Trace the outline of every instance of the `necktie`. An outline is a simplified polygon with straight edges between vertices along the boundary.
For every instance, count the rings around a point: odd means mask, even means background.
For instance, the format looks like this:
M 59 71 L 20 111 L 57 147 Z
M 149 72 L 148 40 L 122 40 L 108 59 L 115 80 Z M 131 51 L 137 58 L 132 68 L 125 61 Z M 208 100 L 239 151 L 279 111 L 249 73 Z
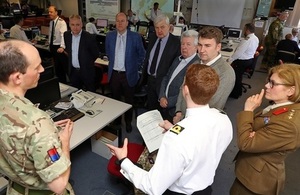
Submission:
M 152 61 L 150 69 L 150 73 L 151 75 L 155 74 L 156 67 L 159 53 L 160 49 L 161 41 L 161 39 L 159 39 L 158 43 L 156 47 L 156 48 Z
M 52 46 L 53 45 L 54 33 L 55 30 L 54 21 L 52 21 L 52 25 L 50 39 L 50 46 Z
M 117 70 L 122 70 L 124 66 L 125 55 L 124 44 L 123 36 L 121 35 L 119 36 L 118 49 L 117 47 L 118 52 L 116 53 L 117 59 L 117 64 L 116 62 L 117 67 L 114 68 Z

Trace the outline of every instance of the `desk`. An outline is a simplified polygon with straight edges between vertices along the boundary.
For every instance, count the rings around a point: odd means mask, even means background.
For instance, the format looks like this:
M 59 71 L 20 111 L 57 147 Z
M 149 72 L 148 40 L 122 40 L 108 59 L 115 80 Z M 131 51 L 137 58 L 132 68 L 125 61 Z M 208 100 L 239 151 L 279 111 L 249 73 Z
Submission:
M 89 138 L 97 132 L 103 128 L 111 122 L 120 116 L 132 107 L 131 105 L 122 102 L 97 94 L 89 92 L 89 93 L 93 94 L 97 99 L 97 97 L 104 98 L 105 100 L 103 104 L 95 104 L 102 112 L 92 118 L 88 116 L 85 116 L 75 122 L 70 145 L 71 150 Z M 119 136 L 119 140 L 122 139 Z
M 227 42 L 228 44 L 227 48 L 228 47 L 233 49 L 231 52 L 221 51 L 220 52 L 223 58 L 226 60 L 233 55 L 239 43 L 240 42 L 237 42 L 232 40 L 225 39 L 221 41 L 223 42 Z M 229 43 L 230 40 L 230 42 L 232 41 L 232 43 Z
M 67 97 L 69 95 L 78 90 L 77 88 L 61 83 L 59 83 L 60 92 L 61 94 L 61 98 Z

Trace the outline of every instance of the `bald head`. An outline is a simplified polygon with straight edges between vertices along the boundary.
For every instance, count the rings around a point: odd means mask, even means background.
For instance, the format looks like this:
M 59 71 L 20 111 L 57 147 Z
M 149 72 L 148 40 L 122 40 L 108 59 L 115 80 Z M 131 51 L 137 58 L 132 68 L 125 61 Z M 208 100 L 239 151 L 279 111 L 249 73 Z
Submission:
M 56 7 L 54 6 L 50 6 L 48 9 L 48 13 L 51 20 L 53 20 L 57 18 L 58 16 L 58 12 Z
M 0 82 L 6 84 L 7 84 L 9 76 L 14 73 L 17 72 L 21 72 L 19 73 L 25 74 L 28 66 L 32 63 L 36 63 L 37 62 L 41 63 L 41 60 L 38 52 L 37 49 L 30 44 L 26 42 L 19 40 L 10 40 L 8 41 L 0 42 Z

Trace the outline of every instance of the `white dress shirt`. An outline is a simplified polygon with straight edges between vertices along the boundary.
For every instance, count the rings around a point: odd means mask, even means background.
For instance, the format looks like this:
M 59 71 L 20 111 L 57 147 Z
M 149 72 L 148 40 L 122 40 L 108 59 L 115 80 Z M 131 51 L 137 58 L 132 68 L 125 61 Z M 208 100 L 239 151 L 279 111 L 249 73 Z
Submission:
M 246 60 L 251 59 L 253 58 L 259 44 L 259 40 L 255 34 L 253 33 L 252 33 L 248 35 L 247 36 L 246 38 L 241 40 L 234 53 L 229 59 L 229 63 L 233 62 L 235 60 Z
M 88 22 L 86 25 L 86 31 L 90 33 L 91 34 L 99 34 L 94 23 Z
M 125 159 L 121 165 L 121 173 L 139 189 L 147 194 L 154 195 L 161 195 L 166 189 L 183 194 L 188 194 L 205 189 L 213 183 L 216 170 L 220 161 L 222 155 L 232 139 L 232 125 L 227 115 L 221 113 L 217 110 L 206 105 L 201 107 L 187 109 L 186 118 L 176 124 L 181 127 L 173 129 L 181 129 L 182 131 L 178 133 L 174 133 L 171 129 L 165 133 L 164 137 L 160 146 L 155 163 L 149 172 L 142 169 L 133 164 L 129 159 Z
M 63 48 L 65 48 L 64 40 L 63 35 L 66 30 L 67 32 L 67 26 L 66 22 L 62 19 L 58 17 L 54 20 L 54 32 L 53 41 L 53 45 L 59 45 Z M 52 28 L 53 23 L 51 20 L 49 28 L 49 43 L 50 43 Z
M 26 41 L 26 42 L 30 43 L 29 39 L 27 37 L 25 32 L 21 27 L 20 25 L 16 24 L 14 26 L 10 28 L 10 37 L 20 40 Z

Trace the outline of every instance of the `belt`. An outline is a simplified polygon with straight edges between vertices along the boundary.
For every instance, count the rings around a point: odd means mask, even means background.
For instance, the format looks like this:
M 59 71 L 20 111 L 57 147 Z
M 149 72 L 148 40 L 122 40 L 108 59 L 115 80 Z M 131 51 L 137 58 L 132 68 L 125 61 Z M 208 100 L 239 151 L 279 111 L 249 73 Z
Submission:
M 125 71 L 113 70 L 113 72 L 120 74 L 125 74 Z
M 52 195 L 55 193 L 49 190 L 43 190 L 29 189 L 28 191 L 28 195 Z M 27 189 L 23 186 L 17 183 L 13 182 L 12 183 L 11 187 L 18 192 L 22 194 L 25 194 L 25 189 Z
M 212 190 L 211 186 L 208 186 L 208 187 L 202 190 L 196 191 L 191 194 L 193 195 L 210 195 L 212 194 Z M 184 194 L 172 191 L 168 189 L 162 194 L 165 195 L 184 195 Z

